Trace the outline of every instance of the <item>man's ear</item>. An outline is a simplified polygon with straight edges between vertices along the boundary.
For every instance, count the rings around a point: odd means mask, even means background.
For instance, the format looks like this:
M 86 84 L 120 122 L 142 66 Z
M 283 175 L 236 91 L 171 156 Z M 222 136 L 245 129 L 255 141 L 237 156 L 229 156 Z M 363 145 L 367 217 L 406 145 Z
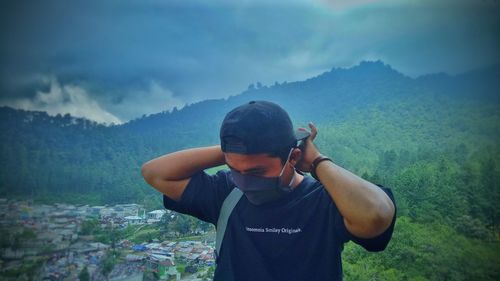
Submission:
M 302 156 L 302 151 L 298 148 L 294 148 L 291 153 L 289 163 L 293 166 L 294 166 L 301 160 Z

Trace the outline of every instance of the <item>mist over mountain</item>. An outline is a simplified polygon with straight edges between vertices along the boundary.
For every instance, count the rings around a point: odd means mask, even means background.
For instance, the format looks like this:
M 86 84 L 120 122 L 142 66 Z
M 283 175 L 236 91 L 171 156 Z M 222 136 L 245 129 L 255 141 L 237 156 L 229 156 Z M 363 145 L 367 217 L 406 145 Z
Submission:
M 413 152 L 425 149 L 439 153 L 455 145 L 477 143 L 469 148 L 469 152 L 488 146 L 494 146 L 498 140 L 499 100 L 499 65 L 455 76 L 443 74 L 430 74 L 413 79 L 400 73 L 381 61 L 364 63 L 348 69 L 334 68 L 330 71 L 304 81 L 276 83 L 272 85 L 262 85 L 258 82 L 253 83 L 242 93 L 225 99 L 207 100 L 169 111 L 142 117 L 121 125 L 107 127 L 87 120 L 66 115 L 50 116 L 43 112 L 33 112 L 0 107 L 0 165 L 0 197 L 21 197 L 32 196 L 36 199 L 59 201 L 112 203 L 151 200 L 158 202 L 160 196 L 143 182 L 140 172 L 141 164 L 154 157 L 183 148 L 217 144 L 219 126 L 225 114 L 234 107 L 252 100 L 269 100 L 282 105 L 290 114 L 296 126 L 305 126 L 309 120 L 319 125 L 320 131 L 317 144 L 344 164 L 359 172 L 374 173 L 385 152 L 407 150 Z
M 152 124 L 161 120 L 167 124 L 180 122 L 184 125 L 191 125 L 192 118 L 209 119 L 214 124 L 219 125 L 225 113 L 236 106 L 252 100 L 269 100 L 277 103 L 284 107 L 295 121 L 336 122 L 349 118 L 346 113 L 356 108 L 361 108 L 378 103 L 384 103 L 407 98 L 432 96 L 434 97 L 469 98 L 477 100 L 491 99 L 496 102 L 500 100 L 500 95 L 497 90 L 500 83 L 496 77 L 500 77 L 500 65 L 456 76 L 451 76 L 442 73 L 426 75 L 413 79 L 397 71 L 380 61 L 374 62 L 363 62 L 359 65 L 348 69 L 334 68 L 330 71 L 304 81 L 276 83 L 270 86 L 262 85 L 258 82 L 249 85 L 248 89 L 242 93 L 226 99 L 210 100 L 189 105 L 177 111 L 155 114 L 126 123 L 122 127 L 129 130 L 158 130 L 157 124 Z

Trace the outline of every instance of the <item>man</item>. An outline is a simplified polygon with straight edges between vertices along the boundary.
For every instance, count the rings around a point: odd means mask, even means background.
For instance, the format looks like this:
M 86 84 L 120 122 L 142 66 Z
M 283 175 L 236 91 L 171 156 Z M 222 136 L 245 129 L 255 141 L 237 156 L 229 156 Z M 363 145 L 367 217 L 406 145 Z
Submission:
M 152 186 L 164 194 L 164 204 L 166 208 L 190 215 L 216 225 L 223 202 L 234 188 L 238 188 L 245 194 L 237 202 L 229 217 L 221 250 L 218 256 L 214 280 L 342 280 L 341 253 L 345 242 L 352 240 L 370 251 L 382 251 L 391 238 L 396 216 L 392 194 L 389 189 L 382 188 L 362 179 L 337 165 L 330 159 L 320 154 L 313 141 L 317 134 L 317 128 L 310 122 L 310 134 L 304 127 L 295 132 L 288 114 L 276 104 L 263 101 L 251 102 L 236 108 L 227 114 L 220 129 L 221 145 L 184 150 L 165 155 L 145 163 L 142 168 L 143 177 Z M 203 169 L 226 164 L 231 171 L 220 171 L 213 175 L 206 174 Z M 314 177 L 304 176 L 303 172 L 310 172 Z

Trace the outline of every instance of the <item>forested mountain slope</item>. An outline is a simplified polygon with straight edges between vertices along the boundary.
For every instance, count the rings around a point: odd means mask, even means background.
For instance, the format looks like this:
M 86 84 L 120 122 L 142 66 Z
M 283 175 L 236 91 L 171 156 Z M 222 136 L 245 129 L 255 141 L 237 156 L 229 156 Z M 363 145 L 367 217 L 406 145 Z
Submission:
M 138 200 L 152 192 L 144 185 L 139 172 L 140 165 L 152 157 L 182 148 L 218 143 L 218 129 L 223 116 L 232 108 L 249 100 L 264 99 L 277 102 L 289 111 L 297 126 L 305 126 L 309 120 L 318 124 L 321 130 L 318 142 L 331 155 L 352 169 L 364 172 L 374 172 L 386 151 L 413 152 L 422 157 L 418 150 L 433 154 L 453 150 L 455 146 L 464 144 L 468 154 L 497 145 L 498 137 L 498 88 L 499 66 L 453 77 L 442 74 L 430 75 L 414 79 L 407 77 L 381 62 L 363 62 L 358 66 L 348 69 L 335 69 L 305 81 L 276 84 L 272 86 L 250 85 L 247 91 L 227 99 L 202 101 L 183 108 L 142 117 L 119 126 L 107 127 L 67 115 L 52 117 L 42 112 L 28 112 L 4 107 L 0 109 L 0 128 L 1 196 L 20 196 L 51 197 L 51 194 L 68 195 L 68 200 L 84 197 L 93 201 L 106 203 Z

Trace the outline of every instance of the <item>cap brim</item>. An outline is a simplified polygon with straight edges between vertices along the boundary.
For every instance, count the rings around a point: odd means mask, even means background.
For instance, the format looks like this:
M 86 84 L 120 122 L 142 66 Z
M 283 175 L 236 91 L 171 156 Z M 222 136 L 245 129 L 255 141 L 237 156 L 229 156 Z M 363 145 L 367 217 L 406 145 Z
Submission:
M 303 140 L 310 136 L 310 133 L 308 131 L 300 130 L 296 130 L 295 133 L 296 140 L 299 141 Z

